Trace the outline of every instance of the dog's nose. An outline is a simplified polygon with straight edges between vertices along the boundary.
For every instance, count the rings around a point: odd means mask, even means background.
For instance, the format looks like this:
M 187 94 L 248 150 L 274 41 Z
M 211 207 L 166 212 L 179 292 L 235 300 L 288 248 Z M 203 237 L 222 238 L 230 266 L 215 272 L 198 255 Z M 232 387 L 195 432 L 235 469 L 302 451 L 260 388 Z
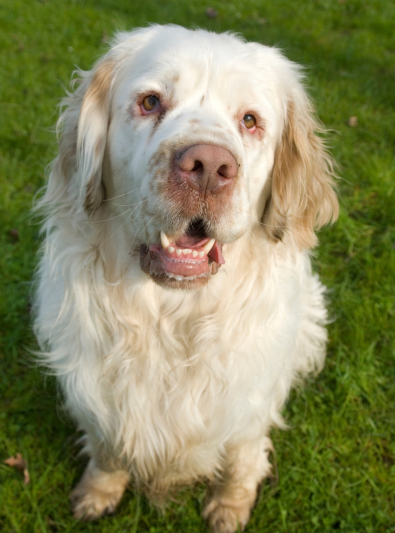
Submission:
M 202 194 L 220 194 L 225 191 L 237 176 L 238 169 L 238 165 L 234 157 L 229 151 L 222 147 L 213 145 L 199 144 L 190 147 L 176 154 L 175 161 L 175 172 L 178 178 L 181 178 L 191 188 Z

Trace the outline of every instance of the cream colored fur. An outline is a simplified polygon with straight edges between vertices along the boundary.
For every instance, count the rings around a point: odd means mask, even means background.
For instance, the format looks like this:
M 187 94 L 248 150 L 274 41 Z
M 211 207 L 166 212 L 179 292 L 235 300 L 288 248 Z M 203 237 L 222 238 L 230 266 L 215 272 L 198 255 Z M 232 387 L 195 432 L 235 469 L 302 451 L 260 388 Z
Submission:
M 65 109 L 60 120 L 59 154 L 53 164 L 48 185 L 39 207 L 46 213 L 45 234 L 36 299 L 36 331 L 42 350 L 42 360 L 58 378 L 68 410 L 85 434 L 85 450 L 91 458 L 87 470 L 72 496 L 75 517 L 95 518 L 116 508 L 131 474 L 156 498 L 175 486 L 206 479 L 212 484 L 212 496 L 203 513 L 215 531 L 233 532 L 247 523 L 260 481 L 269 474 L 270 427 L 282 425 L 281 410 L 296 379 L 323 367 L 327 336 L 324 288 L 311 270 L 308 248 L 315 244 L 314 229 L 337 217 L 337 202 L 333 190 L 331 161 L 315 131 L 319 128 L 301 83 L 300 69 L 275 50 L 225 34 L 219 35 L 171 26 L 155 26 L 117 35 L 111 49 L 90 72 L 80 72 L 77 89 L 64 100 Z M 219 144 L 234 153 L 241 165 L 236 189 L 223 216 L 212 222 L 212 230 L 222 243 L 226 262 L 201 291 L 170 291 L 156 284 L 139 267 L 138 245 L 157 242 L 163 225 L 168 233 L 186 228 L 173 206 L 166 202 L 159 185 L 166 177 L 172 148 L 197 142 Z M 145 91 L 162 92 L 171 103 L 168 114 L 155 127 L 143 117 L 129 118 L 135 97 Z M 253 111 L 261 115 L 263 127 L 258 137 L 240 130 L 238 116 Z

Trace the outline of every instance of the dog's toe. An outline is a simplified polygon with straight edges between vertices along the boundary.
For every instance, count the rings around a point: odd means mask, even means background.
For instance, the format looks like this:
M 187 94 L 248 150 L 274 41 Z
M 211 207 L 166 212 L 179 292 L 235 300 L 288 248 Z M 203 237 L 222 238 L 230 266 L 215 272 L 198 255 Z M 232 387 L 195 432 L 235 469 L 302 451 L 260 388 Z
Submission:
M 237 502 L 232 503 L 228 502 L 224 503 L 219 499 L 213 498 L 206 507 L 203 513 L 203 517 L 207 519 L 211 528 L 214 533 L 235 533 L 240 528 L 242 532 L 247 523 L 250 515 L 250 506 L 241 504 Z
M 72 492 L 70 496 L 70 500 L 73 514 L 76 519 L 81 519 L 89 521 L 94 520 L 104 515 L 114 513 L 124 491 L 107 491 L 83 484 L 83 486 L 78 485 Z

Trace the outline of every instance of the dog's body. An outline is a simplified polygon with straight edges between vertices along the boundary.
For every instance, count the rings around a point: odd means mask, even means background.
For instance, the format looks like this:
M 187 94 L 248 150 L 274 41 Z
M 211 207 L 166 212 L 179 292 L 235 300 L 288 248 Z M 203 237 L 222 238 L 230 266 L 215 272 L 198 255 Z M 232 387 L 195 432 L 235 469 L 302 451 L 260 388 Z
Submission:
M 47 210 L 46 239 L 38 288 L 36 329 L 46 362 L 58 376 L 70 412 L 86 434 L 86 450 L 92 460 L 72 496 L 75 516 L 93 518 L 116 508 L 131 474 L 150 487 L 153 495 L 166 493 L 170 487 L 203 479 L 211 480 L 214 492 L 204 512 L 215 531 L 234 531 L 247 522 L 259 482 L 269 473 L 270 426 L 281 425 L 281 409 L 296 378 L 323 366 L 326 342 L 324 288 L 311 272 L 308 249 L 316 244 L 314 230 L 337 216 L 337 202 L 332 188 L 331 161 L 322 146 L 297 67 L 274 50 L 227 35 L 158 26 L 119 35 L 110 52 L 89 73 L 83 73 L 80 87 L 66 99 L 60 147 L 41 206 Z

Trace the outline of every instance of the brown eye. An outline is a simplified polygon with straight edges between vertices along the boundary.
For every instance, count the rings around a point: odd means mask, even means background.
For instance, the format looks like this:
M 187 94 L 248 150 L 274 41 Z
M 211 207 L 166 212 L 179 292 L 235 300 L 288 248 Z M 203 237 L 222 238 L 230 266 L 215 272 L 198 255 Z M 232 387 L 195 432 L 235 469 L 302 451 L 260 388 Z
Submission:
M 253 129 L 256 125 L 256 121 L 255 117 L 251 114 L 246 114 L 243 118 L 242 122 L 246 129 Z
M 145 97 L 142 103 L 142 107 L 143 107 L 145 111 L 152 111 L 156 109 L 159 105 L 160 102 L 158 97 L 154 95 L 150 95 Z

